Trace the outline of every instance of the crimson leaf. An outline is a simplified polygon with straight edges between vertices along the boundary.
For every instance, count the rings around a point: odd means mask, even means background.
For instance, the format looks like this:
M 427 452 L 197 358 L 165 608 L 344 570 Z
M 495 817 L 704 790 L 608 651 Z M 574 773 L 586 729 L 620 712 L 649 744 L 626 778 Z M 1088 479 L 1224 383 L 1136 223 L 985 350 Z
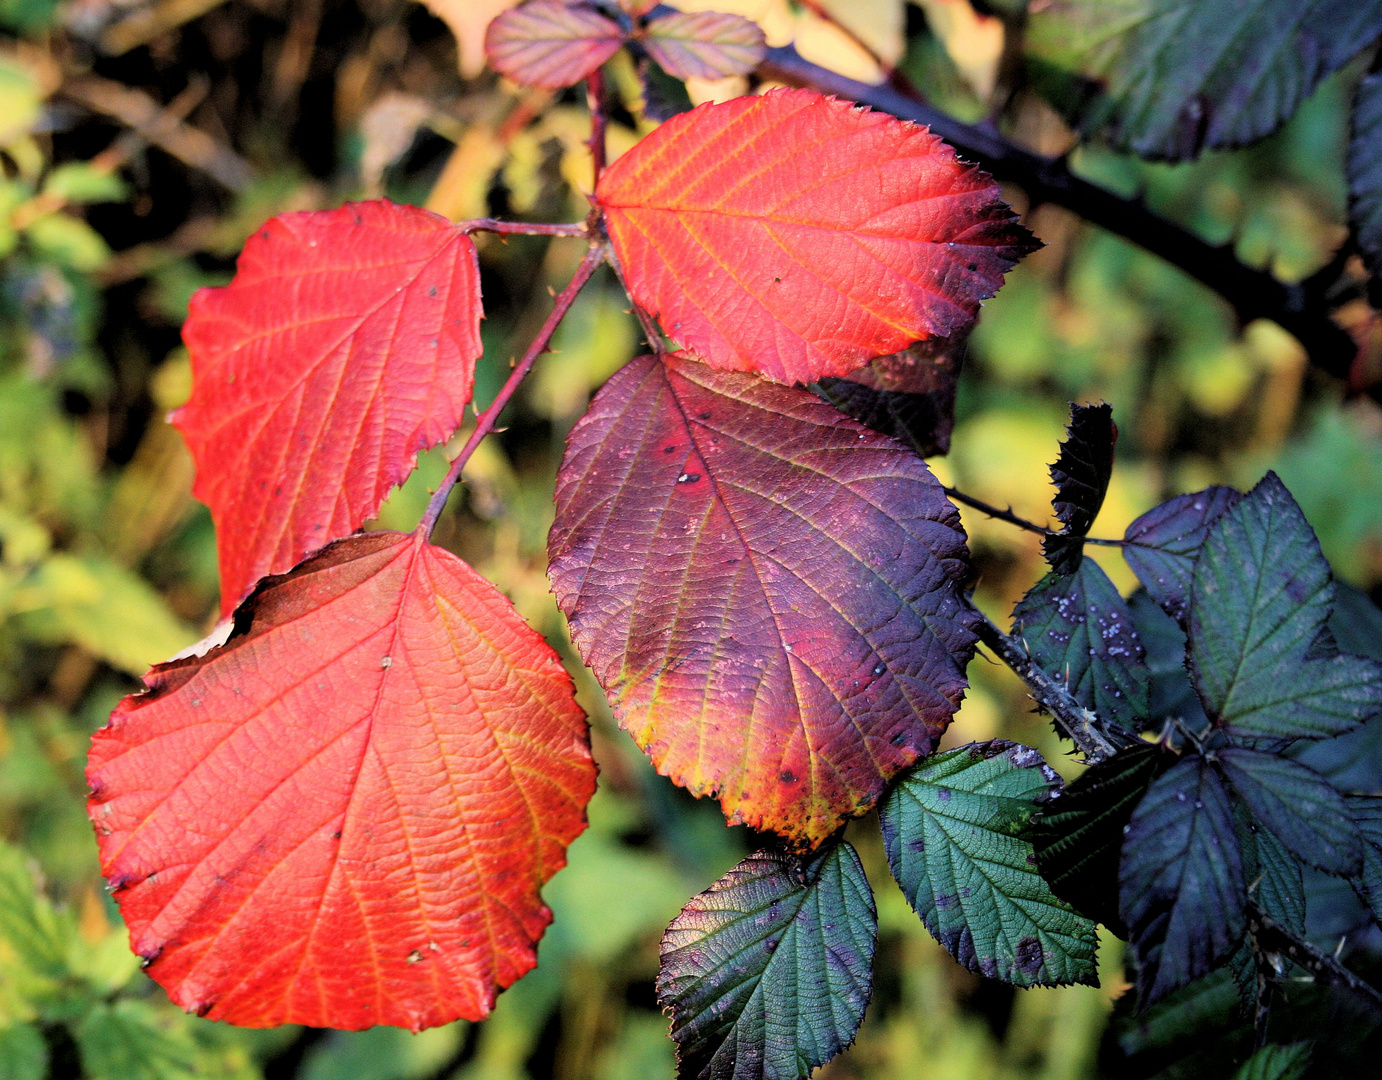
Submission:
M 148 692 L 125 699 L 93 739 L 87 772 L 103 870 L 150 974 L 186 1009 L 250 1027 L 293 1023 L 355 1029 L 382 1023 L 418 1029 L 488 1013 L 497 993 L 534 966 L 537 940 L 551 918 L 538 890 L 564 863 L 566 846 L 582 831 L 595 780 L 584 719 L 556 655 L 493 587 L 457 558 L 415 534 L 373 533 L 338 541 L 282 577 L 270 578 L 237 610 L 234 632 L 223 647 L 156 667 L 146 678 Z
M 808 392 L 676 357 L 636 359 L 610 379 L 571 433 L 556 492 L 557 512 L 549 541 L 550 577 L 578 649 L 611 700 L 617 717 L 662 772 L 697 794 L 717 793 L 730 820 L 777 831 L 798 847 L 814 847 L 848 818 L 872 808 L 893 776 L 931 750 L 958 705 L 975 636 L 959 587 L 968 558 L 957 514 L 923 461 L 897 444 L 849 420 Z

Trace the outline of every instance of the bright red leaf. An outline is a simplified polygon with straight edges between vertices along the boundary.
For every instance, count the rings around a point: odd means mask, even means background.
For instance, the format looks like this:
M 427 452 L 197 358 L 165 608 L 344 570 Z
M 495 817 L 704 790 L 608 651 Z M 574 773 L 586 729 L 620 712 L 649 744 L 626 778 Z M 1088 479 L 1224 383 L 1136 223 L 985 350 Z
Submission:
M 183 333 L 192 357 L 193 389 L 190 401 L 173 415 L 197 463 L 195 494 L 210 506 L 218 532 L 223 613 L 227 612 L 266 574 L 286 571 L 308 553 L 354 531 L 377 512 L 388 491 L 412 472 L 418 452 L 448 438 L 460 424 L 472 391 L 475 361 L 482 352 L 479 330 L 481 310 L 476 250 L 470 238 L 443 218 L 421 209 L 381 201 L 347 205 L 335 211 L 285 214 L 269 222 L 247 242 L 231 285 L 194 294 Z
M 643 43 L 649 55 L 669 74 L 678 79 L 698 78 L 713 79 L 748 73 L 757 67 L 765 55 L 765 37 L 758 25 L 738 15 L 707 11 L 703 12 L 675 12 L 648 23 Z
M 87 774 L 102 866 L 149 973 L 186 1009 L 248 1027 L 292 1023 L 354 1029 L 386 1023 L 414 1029 L 487 1014 L 497 993 L 535 965 L 535 944 L 550 919 L 538 890 L 564 862 L 566 845 L 581 832 L 594 778 L 584 719 L 556 656 L 495 589 L 457 558 L 414 535 L 376 533 L 344 539 L 260 588 L 237 612 L 235 633 L 221 649 L 158 666 L 146 678 L 148 692 L 125 699 L 93 741 Z
M 960 702 L 975 635 L 959 588 L 968 557 L 958 515 L 923 461 L 901 445 L 844 417 L 806 391 L 672 357 L 664 363 L 646 356 L 627 365 L 606 384 L 572 432 L 558 482 L 556 520 L 549 540 L 550 576 L 578 649 L 608 694 L 618 717 L 662 772 L 697 794 L 718 794 L 729 819 L 778 832 L 800 848 L 813 846 L 875 803 L 892 777 L 931 750 Z
M 959 334 L 975 320 L 981 301 L 997 292 L 1005 272 L 1036 244 L 999 197 L 999 188 L 986 173 L 958 161 L 953 151 L 926 129 L 807 90 L 777 90 L 698 108 L 669 120 L 614 163 L 601 177 L 596 194 L 633 298 L 658 317 L 668 335 L 708 364 L 722 369 L 756 371 L 784 383 L 844 375 L 879 355 L 900 351 L 915 340 Z
M 619 25 L 592 8 L 569 5 L 558 0 L 531 0 L 496 17 L 487 29 L 485 48 L 491 64 L 496 70 L 522 84 L 550 88 L 560 88 L 572 85 L 588 75 L 617 52 L 625 38 Z

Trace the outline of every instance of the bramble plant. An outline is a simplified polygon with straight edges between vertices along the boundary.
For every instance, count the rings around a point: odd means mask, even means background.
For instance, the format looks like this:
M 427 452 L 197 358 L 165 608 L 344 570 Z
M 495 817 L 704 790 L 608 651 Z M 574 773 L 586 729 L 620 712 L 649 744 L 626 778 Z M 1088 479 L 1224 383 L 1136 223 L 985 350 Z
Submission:
M 1247 494 L 1218 486 L 1157 505 L 1115 539 L 1089 537 L 1111 477 L 1117 430 L 1109 404 L 1076 404 L 1055 465 L 1055 531 L 941 486 L 922 458 L 947 446 L 958 349 L 1007 271 L 1040 245 L 1002 200 L 997 182 L 924 127 L 892 88 L 847 87 L 739 17 L 651 5 L 528 0 L 489 24 L 489 62 L 515 82 L 555 90 L 586 83 L 595 183 L 584 223 L 459 222 L 381 199 L 273 218 L 246 243 L 232 284 L 195 295 L 184 331 L 195 377 L 191 399 L 176 414 L 217 527 L 223 622 L 202 644 L 154 668 L 93 739 L 87 775 L 102 867 L 148 972 L 182 1008 L 236 1024 L 423 1028 L 488 1014 L 498 993 L 530 970 L 550 915 L 539 894 L 582 829 L 596 779 L 584 716 L 557 655 L 492 584 L 430 538 L 463 471 L 597 269 L 609 265 L 625 288 L 650 350 L 612 375 L 570 434 L 556 487 L 548 575 L 575 644 L 623 725 L 662 773 L 764 835 L 764 847 L 688 903 L 664 936 L 658 986 L 685 1077 L 803 1077 L 850 1045 L 869 1001 L 877 921 L 870 884 L 842 829 L 875 808 L 896 882 L 929 930 L 968 970 L 1021 987 L 1096 982 L 1097 921 L 1127 940 L 1138 1009 L 1158 1006 L 1198 981 L 1231 979 L 1256 1026 L 1263 1068 L 1302 1065 L 1305 1050 L 1268 1036 L 1272 1005 L 1297 967 L 1377 1008 L 1379 993 L 1305 934 L 1306 874 L 1346 880 L 1382 920 L 1382 796 L 1335 786 L 1320 752 L 1382 710 L 1382 662 L 1353 652 L 1327 561 L 1290 491 L 1270 472 Z M 1051 56 L 1078 40 L 1061 18 L 1099 42 L 1069 66 L 1088 78 L 1061 99 L 1084 130 L 1151 156 L 1183 156 L 1259 138 L 1286 121 L 1308 89 L 1382 32 L 1379 4 L 1249 4 L 1233 26 L 1199 27 L 1196 6 L 1153 0 L 1156 18 L 1110 33 L 1098 5 L 1068 0 L 1032 23 Z M 587 252 L 530 346 L 481 412 L 414 532 L 358 532 L 426 450 L 463 428 L 482 354 L 478 231 L 585 244 Z M 994 740 L 937 752 L 979 643 L 1014 670 L 1090 767 L 1067 787 L 1032 748 Z M 1006 633 L 971 602 L 967 540 L 952 498 L 1042 535 L 1050 572 L 1026 593 Z M 606 165 L 604 62 L 631 50 L 662 125 Z M 676 81 L 761 71 L 803 83 L 688 109 L 675 104 Z M 1367 142 L 1355 147 L 1357 238 L 1370 269 L 1379 269 L 1379 163 Z M 1211 31 L 1218 57 L 1196 85 L 1137 78 Z M 1285 305 L 1267 312 L 1336 363 L 1337 326 Z M 1143 586 L 1128 600 L 1084 549 L 1089 542 L 1118 546 Z M 1374 74 L 1358 90 L 1364 128 L 1382 95 Z M 1308 34 L 1313 53 L 1277 46 Z

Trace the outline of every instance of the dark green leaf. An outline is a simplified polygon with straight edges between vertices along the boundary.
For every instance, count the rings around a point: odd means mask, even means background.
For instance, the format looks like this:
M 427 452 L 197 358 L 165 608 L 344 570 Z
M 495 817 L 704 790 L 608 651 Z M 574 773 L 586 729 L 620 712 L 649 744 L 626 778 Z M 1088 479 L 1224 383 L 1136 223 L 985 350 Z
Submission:
M 1115 3 L 1104 0 L 1049 0 L 1029 21 L 1029 51 L 1038 62 L 1084 84 L 1083 100 L 1063 102 L 1086 134 L 1100 133 L 1115 145 L 1147 157 L 1181 160 L 1198 155 L 1202 149 L 1245 145 L 1272 132 L 1288 119 L 1317 84 L 1377 37 L 1382 23 L 1382 4 L 1375 0 L 1137 0 Z
M 1043 551 L 1053 570 L 1062 573 L 1072 573 L 1081 564 L 1083 542 L 1102 505 L 1111 475 L 1117 431 L 1109 404 L 1083 405 L 1072 404 L 1066 439 L 1061 445 L 1057 461 L 1049 469 L 1057 491 L 1052 506 L 1063 527 L 1059 535 L 1044 537 Z
M 1115 1005 L 1114 1031 L 1118 1048 L 1124 1056 L 1117 1070 L 1101 1071 L 1101 1075 L 1119 1078 L 1157 1076 L 1159 1080 L 1195 1080 L 1228 1076 L 1252 1049 L 1252 1025 L 1242 1022 L 1237 991 L 1230 971 L 1224 966 L 1134 1015 L 1130 1005 L 1134 995 L 1128 994 Z
M 1232 953 L 1244 934 L 1246 890 L 1242 857 L 1235 831 L 1231 804 L 1219 775 L 1203 758 L 1192 756 L 1184 758 L 1155 781 L 1134 812 L 1124 839 L 1120 871 L 1120 912 L 1129 931 L 1136 965 L 1139 1000 L 1144 1007 L 1203 975 Z
M 1013 631 L 1023 639 L 1032 657 L 1054 680 L 1064 685 L 1075 699 L 1102 718 L 1129 728 L 1150 715 L 1150 674 L 1144 662 L 1145 653 L 1128 606 L 1099 564 L 1085 558 L 1071 574 L 1049 573 L 1016 605 Z
M 1350 218 L 1368 270 L 1376 277 L 1382 277 L 1382 70 L 1364 77 L 1356 92 L 1347 165 L 1350 197 Z
M 1250 898 L 1277 921 L 1297 931 L 1305 929 L 1306 899 L 1300 863 L 1270 831 L 1247 822 L 1247 829 L 1240 829 L 1239 835 L 1243 853 L 1245 874 Z
M 945 339 L 935 338 L 915 344 L 902 353 L 877 358 L 847 378 L 822 378 L 816 385 L 820 394 L 840 410 L 869 427 L 900 440 L 923 458 L 948 453 L 953 428 L 956 393 L 964 346 Z
M 1346 801 L 1363 839 L 1361 872 L 1351 882 L 1358 895 L 1370 908 L 1375 919 L 1382 924 L 1382 797 L 1370 795 L 1348 795 Z
M 1109 927 L 1124 938 L 1127 934 L 1118 910 L 1118 870 L 1124 831 L 1137 804 L 1151 783 L 1177 759 L 1157 744 L 1143 743 L 1124 749 L 1111 758 L 1094 765 L 1065 787 L 1061 795 L 1037 811 L 1029 833 L 1036 855 L 1038 869 L 1056 895 L 1082 913 Z
M 31 1024 L 14 1022 L 0 1028 L 0 1080 L 43 1080 L 48 1074 L 48 1053 L 46 1044 L 40 1031 Z
M 179 1013 L 159 1012 L 143 1001 L 121 1000 L 109 1005 L 99 1005 L 91 1010 L 74 1032 L 88 1080 L 190 1080 L 198 1073 L 195 1046 L 184 1028 L 185 1018 Z
M 1188 628 L 1190 666 L 1198 694 L 1209 715 L 1239 741 L 1319 738 L 1340 734 L 1382 710 L 1382 663 L 1337 652 L 1321 634 L 1333 606 L 1334 588 L 1330 572 L 1314 534 L 1294 500 L 1274 473 L 1268 473 L 1252 492 L 1220 517 L 1208 534 L 1194 569 Z
M 1286 1045 L 1270 1045 L 1260 1048 L 1238 1071 L 1232 1080 L 1297 1080 L 1304 1075 L 1310 1059 L 1310 1043 L 1298 1042 Z
M 693 107 L 683 82 L 670 76 L 652 58 L 643 58 L 638 66 L 643 102 L 643 116 L 650 122 L 661 123 L 680 113 L 688 111 Z
M 1233 488 L 1215 486 L 1199 492 L 1175 497 L 1153 508 L 1130 524 L 1125 533 L 1124 557 L 1151 596 L 1171 617 L 1183 622 L 1188 609 L 1194 561 L 1209 530 L 1217 519 L 1243 497 Z
M 871 993 L 871 968 L 876 936 L 876 914 L 871 891 L 855 851 L 846 842 L 829 846 L 804 866 L 791 856 L 764 851 L 748 857 L 707 890 L 692 899 L 670 925 L 662 940 L 658 1000 L 673 1013 L 672 1036 L 679 1046 L 679 1076 L 720 1080 L 796 1080 L 833 1057 L 852 1041 Z
M 1150 678 L 1150 699 L 1149 718 L 1155 725 L 1172 717 L 1190 731 L 1200 731 L 1209 725 L 1204 710 L 1192 686 L 1186 666 L 1186 637 L 1179 625 L 1157 605 L 1145 590 L 1137 590 L 1128 602 L 1135 628 L 1145 649 L 1147 670 Z
M 1358 871 L 1362 855 L 1361 838 L 1342 796 L 1328 782 L 1304 766 L 1281 756 L 1249 749 L 1231 748 L 1217 752 L 1216 761 L 1234 790 L 1252 812 L 1255 819 L 1274 834 L 1292 854 L 1323 871 L 1348 876 Z
M 933 935 L 969 970 L 1022 986 L 1097 982 L 1094 962 L 1097 939 L 1094 925 L 1057 898 L 1036 869 L 1034 851 L 1026 835 L 1034 812 L 1059 786 L 1059 779 L 1032 749 L 997 740 L 929 756 L 889 793 L 879 811 L 890 867 L 908 900 Z

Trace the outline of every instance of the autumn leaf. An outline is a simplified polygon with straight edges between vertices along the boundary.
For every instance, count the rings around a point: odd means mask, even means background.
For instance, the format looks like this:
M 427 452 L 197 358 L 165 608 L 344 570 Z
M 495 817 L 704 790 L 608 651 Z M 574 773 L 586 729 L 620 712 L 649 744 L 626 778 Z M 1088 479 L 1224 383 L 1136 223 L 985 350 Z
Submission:
M 618 24 L 590 8 L 570 6 L 558 0 L 532 0 L 518 7 L 502 13 L 490 23 L 485 38 L 485 52 L 494 69 L 522 84 L 555 89 L 572 85 L 596 70 L 622 46 L 624 35 Z
M 580 653 L 610 697 L 617 716 L 662 772 L 697 794 L 717 794 L 729 819 L 778 832 L 799 848 L 810 848 L 876 803 L 891 778 L 932 749 L 962 697 L 975 635 L 958 587 L 968 558 L 959 518 L 924 463 L 903 446 L 850 420 L 807 392 L 737 373 L 718 372 L 689 359 L 644 357 L 615 374 L 571 433 L 557 488 L 557 515 L 549 541 L 550 577 Z
M 194 376 L 191 400 L 173 415 L 197 464 L 194 493 L 210 506 L 217 527 L 223 613 L 229 612 L 262 575 L 286 571 L 308 553 L 354 531 L 377 512 L 389 490 L 413 470 L 419 451 L 443 441 L 459 426 L 471 396 L 475 361 L 481 353 L 479 276 L 475 248 L 468 236 L 443 218 L 424 210 L 379 201 L 347 205 L 334 211 L 285 214 L 267 223 L 246 245 L 231 285 L 195 294 L 184 330 Z
M 534 967 L 536 942 L 551 919 L 538 890 L 565 862 L 565 848 L 582 829 L 595 780 L 583 717 L 556 656 L 499 593 L 458 559 L 415 534 L 372 533 L 336 542 L 283 577 L 271 578 L 237 611 L 234 635 L 222 648 L 152 669 L 147 692 L 125 699 L 94 738 L 87 774 L 102 866 L 148 971 L 184 1009 L 249 1027 L 289 1023 L 356 1029 L 380 1023 L 419 1029 L 490 1012 L 496 993 Z
M 652 59 L 667 73 L 677 79 L 699 78 L 714 79 L 749 73 L 761 63 L 765 53 L 764 33 L 757 25 L 738 15 L 715 12 L 674 12 L 649 23 L 642 41 Z
M 974 322 L 981 301 L 995 294 L 1005 272 L 1036 244 L 999 197 L 999 188 L 986 173 L 958 161 L 953 151 L 925 129 L 806 90 L 778 90 L 707 105 L 670 119 L 610 167 L 595 189 L 626 281 L 635 301 L 658 316 L 666 334 L 713 368 L 754 371 L 786 383 L 848 374 L 876 356 L 898 352 L 916 340 L 960 334 Z

